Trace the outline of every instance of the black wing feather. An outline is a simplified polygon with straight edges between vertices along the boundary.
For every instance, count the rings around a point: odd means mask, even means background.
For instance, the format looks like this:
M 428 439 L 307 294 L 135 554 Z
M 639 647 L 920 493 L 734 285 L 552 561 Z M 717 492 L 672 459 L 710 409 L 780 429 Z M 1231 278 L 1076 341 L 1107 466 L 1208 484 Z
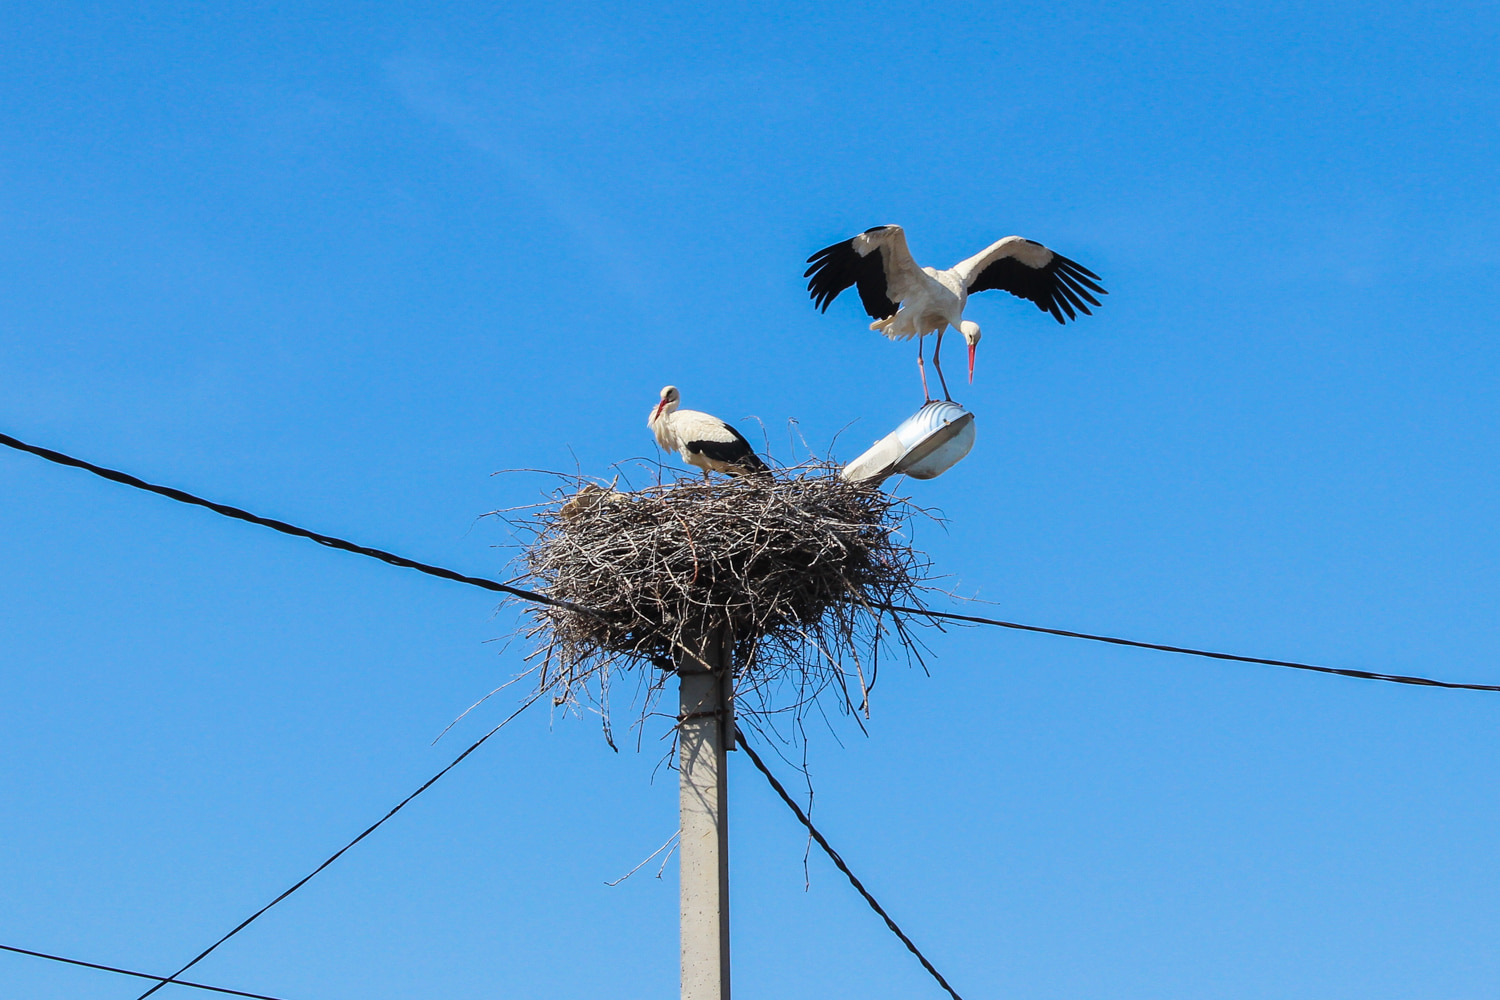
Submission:
M 970 293 L 988 290 L 1002 290 L 1033 302 L 1043 311 L 1049 312 L 1060 324 L 1076 318 L 1076 312 L 1093 315 L 1085 302 L 1097 307 L 1101 304 L 1091 293 L 1108 294 L 1098 283 L 1098 275 L 1054 251 L 1052 261 L 1044 267 L 1033 268 L 1012 257 L 1003 257 L 993 262 L 979 273 L 968 287 Z
M 766 464 L 761 460 L 747 440 L 732 426 L 724 424 L 724 428 L 733 435 L 733 440 L 727 441 L 703 440 L 691 440 L 686 442 L 686 448 L 691 452 L 704 455 L 715 461 L 738 466 L 750 472 L 762 472 L 767 470 Z
M 899 307 L 888 298 L 883 256 L 879 248 L 862 257 L 850 240 L 826 247 L 808 258 L 809 267 L 803 277 L 809 277 L 808 289 L 816 306 L 825 312 L 833 300 L 843 291 L 855 285 L 865 309 L 872 318 L 883 319 L 895 314 Z

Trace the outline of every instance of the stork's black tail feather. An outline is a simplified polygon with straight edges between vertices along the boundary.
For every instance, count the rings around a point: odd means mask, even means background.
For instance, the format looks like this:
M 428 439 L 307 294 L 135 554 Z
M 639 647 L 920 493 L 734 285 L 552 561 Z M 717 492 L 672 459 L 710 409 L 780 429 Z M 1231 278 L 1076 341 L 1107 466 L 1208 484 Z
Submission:
M 770 475 L 773 471 L 755 452 L 751 451 L 735 462 L 740 468 L 729 473 L 738 476 L 763 475 Z

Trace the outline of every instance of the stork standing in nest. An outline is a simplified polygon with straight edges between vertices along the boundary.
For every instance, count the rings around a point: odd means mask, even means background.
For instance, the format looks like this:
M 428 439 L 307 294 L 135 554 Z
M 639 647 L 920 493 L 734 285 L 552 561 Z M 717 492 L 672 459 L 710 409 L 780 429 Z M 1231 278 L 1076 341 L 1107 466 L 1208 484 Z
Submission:
M 872 228 L 849 240 L 822 249 L 808 259 L 809 293 L 823 312 L 840 293 L 854 284 L 868 314 L 876 320 L 869 327 L 892 339 L 918 338 L 918 362 L 926 402 L 931 402 L 922 357 L 922 340 L 929 332 L 938 335 L 932 359 L 947 399 L 951 400 L 938 358 L 944 331 L 951 325 L 959 330 L 968 345 L 969 380 L 972 384 L 975 352 L 981 333 L 978 323 L 961 319 L 969 294 L 995 288 L 1029 300 L 1061 322 L 1076 318 L 1076 312 L 1092 315 L 1088 305 L 1101 305 L 1092 293 L 1107 294 L 1092 271 L 1034 241 L 1010 235 L 945 271 L 918 265 L 910 253 L 901 226 L 887 225 Z
M 700 411 L 679 409 L 680 395 L 677 387 L 668 385 L 661 390 L 660 401 L 649 414 L 648 423 L 659 445 L 665 450 L 678 452 L 684 461 L 699 468 L 708 483 L 710 471 L 740 476 L 769 471 L 766 464 L 757 456 L 748 442 L 736 429 L 718 418 Z

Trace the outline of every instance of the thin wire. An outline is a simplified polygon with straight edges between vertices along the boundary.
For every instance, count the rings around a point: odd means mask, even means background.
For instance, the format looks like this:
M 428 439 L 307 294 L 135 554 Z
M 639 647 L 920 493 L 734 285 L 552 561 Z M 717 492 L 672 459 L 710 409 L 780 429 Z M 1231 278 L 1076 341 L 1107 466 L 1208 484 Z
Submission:
M 513 713 L 472 744 L 445 767 L 395 806 L 385 815 L 328 858 L 311 872 L 247 918 L 167 978 L 162 980 L 141 995 L 137 1000 L 144 1000 L 165 985 L 178 982 L 177 977 L 195 965 L 270 909 L 294 893 L 350 849 L 378 828 L 477 749 L 502 728 L 538 700 L 539 694 L 531 697 Z
M 1274 666 L 1356 678 L 1419 686 L 1491 692 L 1500 692 L 1500 686 L 1442 681 L 1418 676 L 1387 674 L 1348 668 L 1338 668 L 1203 650 L 1024 624 L 995 619 L 893 605 L 874 604 L 870 606 L 896 612 L 1046 634 L 1223 660 Z
M 124 472 L 109 469 L 0 433 L 1 444 L 64 466 L 82 469 L 105 479 L 291 535 L 454 582 L 591 615 L 598 612 L 531 591 L 464 574 L 316 532 L 205 499 L 174 488 L 152 484 Z M 963 622 L 1209 658 L 1302 670 L 1354 678 L 1447 689 L 1500 692 L 1500 686 L 1450 682 L 1417 676 L 1390 674 L 1217 652 L 1025 624 L 996 619 L 879 603 L 871 607 L 935 619 Z M 282 894 L 261 908 L 168 978 L 163 978 L 0 945 L 0 949 L 160 981 L 137 1000 L 143 1000 L 168 983 L 265 1000 L 275 999 L 175 979 L 274 906 L 291 895 L 418 796 L 534 702 L 533 697 L 385 815 Z M 944 989 L 957 1000 L 961 998 L 866 889 L 740 734 L 740 738 L 748 756 L 853 886 Z
M 780 797 L 791 809 L 813 838 L 870 906 L 945 991 L 956 1000 L 963 1000 L 960 996 L 896 923 L 881 905 L 865 887 L 826 839 L 746 740 L 743 731 L 736 727 L 738 746 L 745 751 L 755 767 L 763 774 Z
M 31 445 L 0 432 L 0 443 L 59 464 L 82 469 L 110 480 L 215 511 L 226 516 L 273 528 L 286 534 L 311 539 L 323 545 L 375 558 L 396 566 L 413 569 L 440 578 L 593 616 L 599 612 L 531 591 L 459 573 L 293 526 L 284 522 L 264 518 L 238 508 L 212 502 L 172 488 L 153 485 L 128 474 L 101 467 L 51 450 Z M 1418 676 L 1392 674 L 1225 653 L 1024 624 L 995 619 L 888 604 L 870 604 L 874 608 L 928 617 L 1011 629 L 1222 660 L 1273 666 L 1391 683 L 1459 690 L 1500 692 L 1500 686 L 1450 682 Z
M 168 980 L 162 977 L 116 967 L 109 966 L 12 946 L 0 944 L 0 950 L 45 959 L 52 961 L 139 978 L 159 981 L 163 986 Z M 260 1000 L 282 1000 L 277 997 L 180 980 L 171 980 L 177 985 L 223 994 Z
M 132 475 L 103 467 L 42 447 L 28 444 L 0 432 L 0 444 L 29 453 L 61 465 L 82 469 L 108 480 L 157 494 L 179 502 L 206 508 L 224 516 L 264 526 L 291 536 L 306 538 L 326 546 L 374 558 L 395 566 L 412 569 L 436 577 L 510 595 L 529 601 L 590 613 L 585 609 L 533 592 L 412 560 L 387 551 L 367 547 L 339 538 L 310 531 L 282 521 L 263 517 L 239 508 L 211 501 L 174 488 L 151 484 Z

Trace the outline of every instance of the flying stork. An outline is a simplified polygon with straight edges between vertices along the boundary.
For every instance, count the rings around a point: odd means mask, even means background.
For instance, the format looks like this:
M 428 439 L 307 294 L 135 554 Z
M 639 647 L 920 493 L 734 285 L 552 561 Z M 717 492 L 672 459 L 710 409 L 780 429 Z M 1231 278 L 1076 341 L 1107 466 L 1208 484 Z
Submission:
M 919 267 L 909 251 L 902 227 L 885 224 L 823 249 L 808 258 L 808 289 L 815 304 L 824 312 L 839 294 L 853 284 L 873 322 L 869 327 L 892 339 L 918 338 L 918 363 L 926 401 L 931 402 L 922 359 L 922 340 L 928 332 L 938 334 L 933 356 L 946 399 L 950 399 L 939 359 L 942 336 L 948 326 L 957 327 L 968 345 L 969 380 L 972 384 L 975 350 L 981 335 L 979 324 L 961 318 L 969 294 L 996 288 L 1030 300 L 1061 323 L 1076 318 L 1076 312 L 1092 315 L 1088 305 L 1101 305 L 1092 293 L 1107 294 L 1092 271 L 1032 240 L 1010 235 L 947 270 Z
M 721 420 L 704 412 L 679 409 L 680 393 L 676 387 L 670 385 L 661 389 L 660 400 L 648 417 L 648 423 L 659 445 L 665 450 L 678 452 L 684 461 L 699 468 L 708 483 L 710 470 L 737 476 L 768 471 L 766 464 L 756 455 L 748 441 L 733 427 Z

